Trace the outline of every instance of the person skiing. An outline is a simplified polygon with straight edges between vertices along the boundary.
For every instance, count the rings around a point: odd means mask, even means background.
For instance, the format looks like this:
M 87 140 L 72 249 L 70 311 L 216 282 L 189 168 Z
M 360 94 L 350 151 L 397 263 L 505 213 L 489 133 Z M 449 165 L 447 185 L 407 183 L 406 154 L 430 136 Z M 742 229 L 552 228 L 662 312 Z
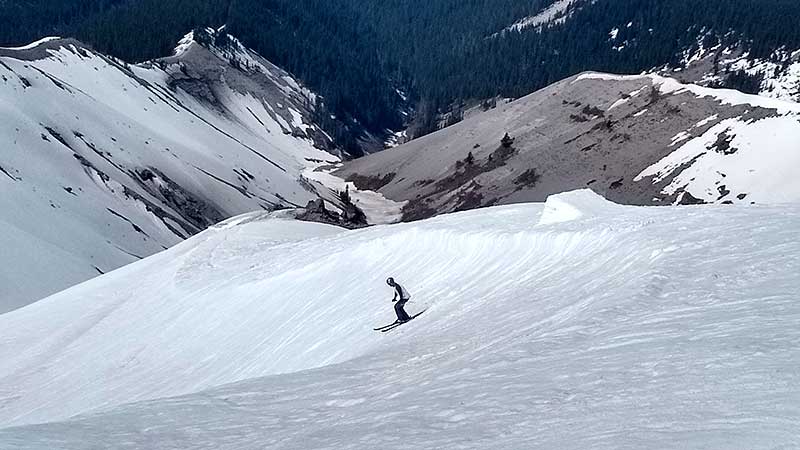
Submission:
M 394 288 L 395 292 L 392 302 L 396 302 L 394 308 L 397 315 L 397 319 L 396 323 L 405 323 L 411 319 L 404 309 L 404 305 L 410 298 L 410 296 L 405 288 L 404 288 L 391 277 L 389 277 L 386 281 L 388 285 Z

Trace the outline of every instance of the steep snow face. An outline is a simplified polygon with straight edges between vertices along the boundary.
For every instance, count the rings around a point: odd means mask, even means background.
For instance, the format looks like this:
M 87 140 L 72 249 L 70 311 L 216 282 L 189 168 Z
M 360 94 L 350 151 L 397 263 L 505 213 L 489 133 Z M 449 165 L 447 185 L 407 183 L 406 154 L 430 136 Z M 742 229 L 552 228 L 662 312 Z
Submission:
M 191 31 L 184 36 L 178 43 L 176 47 L 173 52 L 174 56 L 180 56 L 184 54 L 195 42 L 194 31 Z
M 74 40 L 47 40 L 18 50 L 0 49 L 0 210 L 0 314 L 72 285 L 162 250 L 227 217 L 251 211 L 301 205 L 318 195 L 299 177 L 306 167 L 339 158 L 318 148 L 330 148 L 330 140 L 309 119 L 313 95 L 284 72 L 238 44 L 233 38 L 218 39 L 209 33 L 205 37 L 219 44 L 203 46 L 189 36 L 181 42 L 179 56 L 133 67 L 87 49 Z
M 254 215 L 235 218 L 155 256 L 0 317 L 3 340 L 0 349 L 0 427 L 19 426 L 0 430 L 0 447 L 27 449 L 153 448 L 552 448 L 575 449 L 666 448 L 792 448 L 798 445 L 800 387 L 800 309 L 799 208 L 755 206 L 627 207 L 610 204 L 587 190 L 552 197 L 547 203 L 506 206 L 448 215 L 421 222 L 351 231 Z M 370 329 L 394 320 L 386 278 L 392 275 L 411 292 L 410 313 L 426 312 L 413 321 L 383 335 Z

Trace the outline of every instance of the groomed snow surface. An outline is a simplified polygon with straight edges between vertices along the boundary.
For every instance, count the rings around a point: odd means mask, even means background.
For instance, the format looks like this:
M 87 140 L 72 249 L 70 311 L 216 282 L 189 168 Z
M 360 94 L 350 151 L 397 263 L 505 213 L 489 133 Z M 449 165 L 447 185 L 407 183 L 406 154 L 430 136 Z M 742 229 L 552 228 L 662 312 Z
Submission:
M 800 241 L 800 206 L 716 206 L 644 208 L 613 205 L 585 190 L 553 197 L 546 203 L 505 206 L 448 215 L 421 222 L 347 231 L 324 225 L 283 220 L 263 213 L 234 218 L 162 253 L 0 317 L 0 449 L 259 449 L 362 448 L 723 449 L 787 449 L 800 447 Z M 391 290 L 383 282 L 391 274 L 411 292 L 410 313 L 428 310 L 412 322 L 382 335 L 371 328 L 393 321 Z

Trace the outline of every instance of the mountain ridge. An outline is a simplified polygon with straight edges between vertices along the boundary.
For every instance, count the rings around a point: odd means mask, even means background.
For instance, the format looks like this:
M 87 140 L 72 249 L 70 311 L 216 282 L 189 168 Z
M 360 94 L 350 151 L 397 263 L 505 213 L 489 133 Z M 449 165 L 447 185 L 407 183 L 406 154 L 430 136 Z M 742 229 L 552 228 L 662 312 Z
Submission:
M 682 80 L 695 83 L 708 75 L 723 87 L 764 90 L 769 88 L 743 65 L 767 61 L 775 64 L 760 71 L 766 83 L 794 73 L 785 69 L 782 54 L 800 49 L 800 34 L 790 19 L 800 14 L 797 2 L 779 0 L 711 0 L 699 3 L 688 0 L 647 1 L 643 0 L 568 2 L 561 0 L 471 0 L 465 3 L 456 0 L 424 1 L 377 5 L 365 0 L 277 0 L 267 3 L 248 0 L 229 2 L 174 0 L 147 0 L 136 2 L 105 0 L 76 0 L 56 5 L 37 0 L 43 15 L 16 14 L 27 27 L 14 24 L 13 8 L 0 12 L 0 21 L 15 25 L 0 31 L 0 41 L 14 41 L 30 32 L 33 40 L 43 33 L 76 36 L 95 45 L 97 49 L 132 62 L 166 56 L 185 30 L 224 25 L 245 44 L 292 73 L 324 97 L 326 113 L 336 116 L 340 121 L 322 125 L 341 147 L 355 154 L 382 148 L 385 141 L 410 123 L 416 136 L 436 130 L 443 116 L 458 118 L 460 109 L 493 98 L 519 98 L 562 79 L 586 70 L 615 73 L 638 73 L 651 70 L 681 78 L 688 70 L 698 76 Z M 715 66 L 713 55 L 702 68 L 687 69 L 686 62 L 700 51 L 717 47 L 747 56 L 740 64 Z M 527 18 L 539 18 L 541 25 L 507 32 L 494 39 L 485 38 Z M 551 17 L 538 16 L 548 11 L 559 12 Z
M 797 103 L 687 84 L 653 74 L 625 76 L 589 72 L 571 77 L 522 98 L 468 118 L 452 126 L 385 152 L 348 162 L 337 174 L 365 188 L 374 189 L 395 201 L 407 201 L 405 221 L 447 212 L 499 204 L 542 201 L 552 194 L 587 187 L 612 200 L 623 204 L 660 205 L 682 202 L 768 203 L 800 200 L 790 169 L 800 156 L 792 145 L 800 136 L 800 107 Z M 502 139 L 507 132 L 510 136 L 507 143 Z
M 303 179 L 301 172 L 311 166 L 340 161 L 330 138 L 313 122 L 313 95 L 285 72 L 241 46 L 234 38 L 222 38 L 210 29 L 208 39 L 219 39 L 231 50 L 191 43 L 183 54 L 140 65 L 130 65 L 101 54 L 73 39 L 48 40 L 23 49 L 0 49 L 0 115 L 7 119 L 0 126 L 0 134 L 9 147 L 0 157 L 2 182 L 9 195 L 2 195 L 0 221 L 10 237 L 6 254 L 18 256 L 17 265 L 6 265 L 1 274 L 3 309 L 24 304 L 56 290 L 164 249 L 227 217 L 253 210 L 301 206 L 319 197 L 316 188 Z M 61 248 L 61 257 L 41 263 L 47 245 Z

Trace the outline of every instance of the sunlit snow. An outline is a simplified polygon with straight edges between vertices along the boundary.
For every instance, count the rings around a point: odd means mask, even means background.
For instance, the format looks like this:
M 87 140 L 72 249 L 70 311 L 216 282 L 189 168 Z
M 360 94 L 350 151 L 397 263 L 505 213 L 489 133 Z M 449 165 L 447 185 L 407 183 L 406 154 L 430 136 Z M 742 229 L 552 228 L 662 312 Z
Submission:
M 0 47 L 0 49 L 5 50 L 12 50 L 16 51 L 33 49 L 43 44 L 60 39 L 60 37 L 53 36 L 49 37 L 45 37 L 29 44 L 23 46 L 15 47 Z
M 800 257 L 800 207 L 790 206 L 623 207 L 606 202 L 587 190 L 551 197 L 547 203 L 497 207 L 447 215 L 421 222 L 349 231 L 257 213 L 232 219 L 165 252 L 0 317 L 0 448 L 29 449 L 147 448 L 258 449 L 360 448 L 755 449 L 796 448 L 800 426 Z M 393 276 L 413 294 L 407 310 L 425 314 L 385 335 L 371 329 L 395 320 L 385 277 Z

